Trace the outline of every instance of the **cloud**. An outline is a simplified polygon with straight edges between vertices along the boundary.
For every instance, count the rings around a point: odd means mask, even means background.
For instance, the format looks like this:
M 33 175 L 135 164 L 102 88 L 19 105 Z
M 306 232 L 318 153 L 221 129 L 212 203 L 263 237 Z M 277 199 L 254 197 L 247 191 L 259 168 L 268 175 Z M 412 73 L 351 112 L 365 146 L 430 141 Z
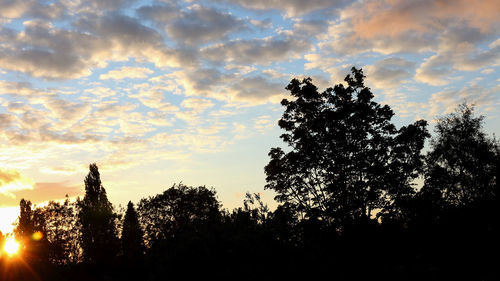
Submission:
M 38 96 L 42 96 L 47 94 L 47 92 L 37 89 L 33 89 L 32 85 L 30 83 L 24 82 L 19 82 L 3 81 L 4 80 L 0 81 L 0 95 L 4 95 L 21 96 L 25 97 Z
M 449 1 L 427 0 L 414 1 L 412 0 L 398 0 L 394 1 L 368 1 L 354 6 L 350 12 L 356 14 L 352 18 L 354 22 L 354 30 L 361 38 L 372 38 L 380 36 L 387 36 L 394 37 L 403 33 L 412 32 L 421 33 L 438 30 L 445 28 L 449 25 L 456 21 L 463 21 L 468 25 L 479 29 L 483 32 L 490 32 L 498 23 L 498 18 L 500 15 L 500 2 L 493 0 L 486 0 L 479 3 L 472 3 L 466 0 Z
M 196 56 L 192 50 L 182 49 L 173 49 L 165 46 L 162 36 L 155 30 L 140 23 L 137 19 L 117 14 L 99 17 L 94 15 L 82 16 L 75 21 L 73 30 L 64 30 L 42 20 L 24 21 L 24 30 L 18 31 L 5 29 L 0 32 L 0 66 L 6 70 L 17 71 L 36 77 L 51 79 L 69 79 L 78 78 L 90 75 L 92 68 L 106 66 L 108 61 L 124 61 L 132 57 L 139 61 L 153 62 L 158 67 L 179 67 L 193 64 L 196 60 Z
M 273 24 L 272 20 L 268 18 L 267 18 L 263 20 L 251 19 L 250 18 L 250 23 L 255 26 L 261 29 L 262 30 L 269 28 L 272 28 Z
M 490 74 L 495 72 L 496 71 L 492 68 L 487 68 L 489 69 L 485 69 L 480 72 L 480 73 L 485 74 Z
M 16 118 L 13 115 L 1 113 L 0 116 L 0 129 L 4 130 L 5 129 L 10 127 L 14 122 Z
M 165 28 L 167 34 L 179 42 L 190 45 L 210 42 L 220 40 L 226 37 L 229 33 L 241 30 L 245 27 L 244 22 L 230 14 L 222 13 L 216 9 L 204 7 L 199 5 L 194 5 L 189 8 L 188 12 L 183 12 L 176 18 L 167 24 Z
M 295 23 L 291 32 L 292 33 L 298 36 L 305 37 L 323 37 L 324 33 L 327 29 L 328 25 L 327 21 L 315 19 L 316 20 L 300 20 Z
M 148 68 L 142 67 L 131 67 L 125 66 L 121 68 L 116 70 L 113 70 L 99 76 L 99 78 L 103 80 L 112 79 L 119 80 L 129 78 L 136 79 L 143 78 L 147 78 L 150 74 L 154 73 L 154 71 Z
M 241 0 L 218 0 L 219 2 L 223 2 L 241 5 L 241 6 L 249 9 L 262 10 L 269 10 L 273 9 L 278 10 L 282 12 L 291 17 L 300 16 L 317 10 L 324 9 L 333 9 L 341 7 L 350 1 L 342 0 L 311 0 L 307 1 L 297 0 L 255 0 L 251 1 Z
M 51 3 L 45 4 L 38 1 L 32 0 L 19 1 L 11 0 L 0 0 L 0 7 L 3 7 L 0 11 L 0 18 L 8 19 L 10 20 L 19 18 L 24 17 L 32 17 L 37 18 L 52 19 L 59 18 L 63 16 L 65 12 L 65 7 L 60 3 Z
M 158 27 L 165 30 L 166 34 L 171 38 L 181 44 L 194 45 L 217 41 L 226 38 L 230 33 L 240 31 L 246 28 L 245 22 L 229 13 L 225 13 L 211 7 L 207 7 L 196 4 L 189 6 L 184 10 L 173 4 L 167 4 L 148 6 L 142 6 L 136 10 L 137 15 L 142 19 L 151 21 Z
M 486 109 L 495 107 L 498 100 L 496 94 L 499 88 L 487 88 L 477 85 L 473 85 L 455 90 L 445 90 L 432 94 L 428 102 L 430 106 L 428 113 L 429 116 L 433 117 L 442 114 L 453 112 L 457 106 L 459 104 L 464 101 L 470 104 L 473 104 L 479 108 Z
M 226 124 L 222 122 L 214 122 L 205 126 L 200 126 L 197 128 L 197 132 L 202 135 L 213 135 L 217 134 L 222 130 L 226 128 Z
M 399 58 L 385 58 L 385 59 L 375 62 L 375 64 L 368 66 L 364 68 L 369 84 L 377 88 L 381 89 L 392 88 L 396 87 L 412 78 L 415 67 L 415 63 Z
M 92 109 L 91 104 L 73 102 L 57 98 L 47 98 L 44 105 L 50 112 L 54 119 L 55 119 L 59 122 L 53 124 L 54 128 L 58 130 L 63 130 L 68 128 L 74 125 L 74 124 L 88 115 Z
M 2 43 L 0 50 L 0 66 L 6 69 L 23 72 L 36 77 L 41 77 L 51 79 L 67 79 L 80 77 L 89 75 L 91 73 L 90 68 L 97 66 L 104 66 L 108 57 L 113 52 L 111 42 L 106 38 L 100 38 L 85 32 L 80 32 L 68 30 L 58 29 L 51 23 L 40 20 L 24 21 L 24 30 L 19 31 L 9 30 L 0 35 L 0 40 Z
M 220 94 L 216 87 L 230 77 L 225 75 L 217 69 L 213 68 L 209 68 L 191 69 L 188 68 L 183 70 L 177 71 L 171 74 L 171 77 L 175 79 L 177 83 L 181 84 L 184 89 L 184 94 L 188 96 L 203 96 L 215 98 L 220 100 L 226 98 Z
M 2 8 L 0 11 L 0 17 L 5 18 L 11 19 L 18 18 L 25 14 L 28 11 L 35 1 L 25 1 L 5 0 L 1 0 L 0 4 Z
M 128 112 L 130 112 L 137 108 L 137 105 L 129 103 L 123 104 L 119 104 L 119 103 L 115 101 L 110 101 L 112 102 L 102 103 L 96 106 L 95 115 L 101 116 L 105 116 L 108 118 L 112 117 L 113 118 L 120 118 L 124 114 Z
M 68 164 L 69 165 L 61 166 L 57 166 L 41 167 L 40 170 L 42 173 L 49 174 L 54 174 L 71 175 L 83 171 L 83 169 L 79 169 L 78 167 L 71 166 Z
M 423 34 L 407 32 L 394 37 L 384 36 L 380 36 L 372 38 L 361 38 L 353 29 L 353 24 L 347 19 L 344 21 L 332 23 L 328 28 L 328 34 L 324 36 L 327 38 L 318 43 L 319 48 L 324 51 L 332 52 L 339 55 L 350 56 L 373 52 L 380 53 L 385 55 L 399 53 L 419 53 L 436 50 L 437 44 L 436 34 L 423 33 Z
M 182 101 L 181 106 L 201 112 L 205 110 L 214 106 L 214 104 L 211 100 L 199 98 L 189 98 Z
M 476 50 L 467 54 L 465 54 L 455 62 L 455 68 L 460 70 L 469 71 L 474 71 L 484 67 L 491 66 L 496 66 L 500 65 L 500 46 L 498 46 L 493 48 L 485 50 Z
M 311 47 L 311 42 L 305 39 L 288 36 L 284 38 L 274 37 L 270 37 L 262 39 L 249 39 L 235 40 L 225 43 L 217 44 L 201 49 L 201 54 L 203 58 L 215 62 L 223 62 L 241 64 L 258 64 L 267 65 L 285 60 L 290 60 L 299 58 L 302 53 Z
M 84 1 L 77 1 L 78 5 L 76 6 L 77 8 L 80 12 L 85 11 L 85 12 L 90 11 L 95 11 L 99 12 L 108 11 L 114 11 L 118 10 L 127 5 L 129 5 L 137 1 L 135 0 L 108 0 L 104 1 L 100 0 L 88 0 Z
M 460 44 L 456 44 L 453 46 L 445 47 L 436 54 L 424 60 L 424 61 L 417 70 L 415 78 L 418 81 L 436 86 L 440 86 L 448 84 L 450 80 L 449 76 L 457 71 L 475 71 L 485 67 L 496 66 L 500 64 L 500 46 L 495 46 L 492 48 L 484 50 L 479 49 L 468 43 L 464 43 Z
M 153 63 L 159 67 L 178 67 L 191 65 L 194 61 L 194 57 L 191 50 L 179 49 L 178 50 L 166 47 L 164 43 L 161 34 L 155 30 L 142 24 L 138 19 L 118 14 L 113 14 L 101 17 L 93 17 L 81 18 L 74 24 L 78 29 L 89 32 L 97 36 L 101 40 L 107 40 L 111 45 L 111 49 L 107 49 L 106 55 L 110 56 L 107 60 L 122 60 L 133 57 L 139 60 L 146 60 Z
M 500 15 L 499 2 L 495 0 L 482 1 L 477 7 L 468 1 L 450 1 L 428 0 L 411 1 L 407 0 L 389 0 L 385 1 L 362 1 L 354 4 L 342 10 L 340 14 L 340 20 L 330 22 L 327 38 L 318 44 L 322 50 L 328 50 L 339 55 L 356 55 L 373 52 L 384 54 L 407 53 L 439 52 L 443 50 L 444 45 L 455 46 L 466 43 L 476 44 L 489 38 L 497 38 L 499 25 L 498 16 Z
M 33 88 L 29 84 L 9 83 L 5 88 L 9 96 L 14 101 L 8 101 L 3 104 L 10 113 L 2 116 L 2 121 L 3 131 L 0 135 L 9 145 L 18 146 L 29 144 L 49 145 L 49 143 L 66 144 L 79 144 L 87 142 L 94 142 L 102 138 L 94 133 L 96 132 L 87 133 L 77 132 L 72 129 L 88 117 L 92 110 L 92 105 L 88 103 L 81 103 L 59 98 L 57 95 Z
M 283 95 L 285 82 L 281 83 L 277 82 L 272 82 L 260 75 L 235 75 L 222 73 L 216 69 L 201 69 L 197 70 L 190 70 L 180 71 L 173 74 L 176 79 L 185 89 L 184 94 L 188 96 L 197 96 L 208 97 L 231 103 L 250 105 L 255 105 L 270 102 L 279 102 Z
M 253 128 L 258 131 L 258 132 L 263 133 L 273 127 L 275 123 L 274 124 L 272 120 L 270 115 L 263 115 L 265 116 L 260 116 L 254 119 L 253 122 L 254 120 Z
M 271 82 L 261 76 L 255 76 L 253 77 L 244 77 L 235 81 L 229 88 L 227 91 L 231 97 L 232 101 L 238 102 L 242 102 L 253 105 L 266 103 L 269 102 L 273 102 L 278 103 L 285 96 L 284 84 L 281 83 Z
M 175 19 L 180 15 L 178 6 L 168 3 L 163 3 L 160 5 L 142 6 L 136 10 L 136 14 L 142 19 L 151 21 L 157 24 L 157 26 L 164 28 L 167 23 Z
M 82 184 L 72 184 L 68 182 L 64 181 L 62 182 L 38 182 L 33 185 L 31 189 L 26 189 L 18 190 L 11 192 L 11 196 L 0 193 L 0 199 L 2 207 L 9 206 L 18 206 L 20 199 L 25 198 L 23 199 L 29 200 L 33 203 L 36 204 L 51 200 L 64 199 L 66 195 L 73 197 L 78 195 L 82 195 L 83 188 Z
M 82 171 L 80 166 L 59 161 L 65 159 L 89 162 L 98 161 L 115 178 L 120 170 L 136 166 L 140 169 L 161 163 L 178 161 L 193 162 L 198 153 L 211 153 L 224 150 L 239 139 L 267 132 L 275 126 L 274 114 L 280 110 L 278 103 L 287 93 L 284 88 L 292 77 L 311 77 L 320 90 L 343 81 L 352 66 L 363 67 L 367 77 L 366 86 L 384 90 L 381 97 L 390 101 L 400 116 L 412 118 L 419 114 L 426 118 L 448 110 L 464 99 L 479 104 L 482 111 L 498 107 L 498 81 L 494 74 L 500 64 L 499 13 L 496 2 L 488 0 L 477 3 L 442 0 L 412 0 L 352 1 L 336 0 L 288 1 L 282 0 L 150 1 L 143 2 L 123 0 L 97 1 L 12 1 L 0 0 L 0 159 L 15 167 L 49 176 L 74 176 Z M 50 187 L 33 185 L 39 192 Z M 31 190 L 23 195 L 35 198 Z M 59 184 L 69 188 L 71 182 Z M 10 196 L 19 196 L 15 189 Z
M 420 82 L 426 83 L 430 85 L 436 86 L 440 86 L 445 85 L 449 83 L 449 79 L 446 78 L 451 74 L 451 67 L 449 59 L 445 56 L 439 55 L 435 55 L 428 58 L 424 60 L 424 61 L 416 71 L 415 79 Z
M 0 194 L 9 197 L 15 197 L 14 193 L 18 191 L 29 189 L 33 189 L 34 182 L 30 179 L 23 176 L 16 170 L 0 168 Z

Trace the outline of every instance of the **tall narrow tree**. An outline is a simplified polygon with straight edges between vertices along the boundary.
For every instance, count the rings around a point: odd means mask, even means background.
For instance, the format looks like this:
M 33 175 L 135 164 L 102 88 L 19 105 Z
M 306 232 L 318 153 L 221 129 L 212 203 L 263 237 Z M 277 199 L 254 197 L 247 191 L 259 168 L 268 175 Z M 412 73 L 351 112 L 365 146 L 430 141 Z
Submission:
M 33 234 L 35 230 L 34 231 L 35 226 L 34 225 L 33 218 L 32 203 L 24 198 L 20 200 L 20 214 L 18 218 L 18 223 L 16 228 L 14 232 L 18 240 L 24 240 L 28 238 Z
M 139 222 L 137 213 L 132 202 L 129 201 L 125 215 L 123 221 L 123 225 L 121 239 L 123 254 L 126 260 L 133 260 L 139 258 L 143 254 L 144 250 L 144 235 Z
M 112 204 L 108 200 L 105 189 L 102 185 L 97 165 L 94 163 L 89 166 L 89 172 L 85 179 L 85 195 L 83 199 L 78 202 L 79 209 L 79 218 L 82 234 L 82 244 L 84 260 L 90 263 L 103 263 L 108 262 L 116 256 L 118 248 L 118 242 L 116 226 L 116 222 L 117 216 L 114 212 Z

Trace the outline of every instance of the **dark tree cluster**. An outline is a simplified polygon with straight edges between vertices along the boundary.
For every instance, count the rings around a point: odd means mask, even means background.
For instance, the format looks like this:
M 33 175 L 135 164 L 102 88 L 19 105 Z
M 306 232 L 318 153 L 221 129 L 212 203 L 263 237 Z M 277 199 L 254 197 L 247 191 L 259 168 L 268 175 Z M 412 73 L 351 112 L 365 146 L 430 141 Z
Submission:
M 34 208 L 29 200 L 21 200 L 18 224 L 14 235 L 22 242 L 24 263 L 14 263 L 0 256 L 0 280 L 188 280 L 201 279 L 242 280 L 500 280 L 499 260 L 500 194 L 500 144 L 483 131 L 484 116 L 474 117 L 473 106 L 461 104 L 456 111 L 437 120 L 434 134 L 431 139 L 424 119 L 398 128 L 392 121 L 394 113 L 389 106 L 376 103 L 370 89 L 366 87 L 362 70 L 354 67 L 343 83 L 319 93 L 311 79 L 292 80 L 286 88 L 292 96 L 281 103 L 286 108 L 278 125 L 285 131 L 281 137 L 287 147 L 270 149 L 270 162 L 265 166 L 266 188 L 275 192 L 278 207 L 272 212 L 257 194 L 247 194 L 241 207 L 230 211 L 222 208 L 214 189 L 176 184 L 159 194 L 140 200 L 136 206 L 130 201 L 124 211 L 116 210 L 109 201 L 96 164 L 91 164 L 85 180 L 85 196 L 77 201 L 51 202 L 46 206 Z M 425 141 L 430 137 L 430 143 L 424 152 Z M 6 239 L 0 232 L 0 245 Z

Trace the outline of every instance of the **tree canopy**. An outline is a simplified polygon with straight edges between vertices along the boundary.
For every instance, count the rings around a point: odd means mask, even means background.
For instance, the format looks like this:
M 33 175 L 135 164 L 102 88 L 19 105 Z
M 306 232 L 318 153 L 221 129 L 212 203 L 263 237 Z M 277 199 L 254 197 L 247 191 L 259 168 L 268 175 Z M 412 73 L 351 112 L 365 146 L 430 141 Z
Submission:
M 393 203 L 398 203 L 414 192 L 412 181 L 417 175 L 422 163 L 421 150 L 428 135 L 425 121 L 421 120 L 398 130 L 391 121 L 394 114 L 388 105 L 383 106 L 374 101 L 372 91 L 364 85 L 364 77 L 362 69 L 352 68 L 352 73 L 345 78 L 347 85 L 341 84 L 320 93 L 310 78 L 299 80 L 293 79 L 286 88 L 294 100 L 283 99 L 281 103 L 285 107 L 285 111 L 278 124 L 285 132 L 280 138 L 288 145 L 287 152 L 279 147 L 272 148 L 269 154 L 271 160 L 265 168 L 267 184 L 265 188 L 277 191 L 276 201 L 289 205 L 306 218 L 318 218 L 327 222 L 334 222 L 339 225 L 361 218 L 370 218 L 373 210 L 384 208 Z
M 425 183 L 422 189 L 422 195 L 432 200 L 437 204 L 445 206 L 460 206 L 476 201 L 494 197 L 496 188 L 495 181 L 495 175 L 498 163 L 499 144 L 496 140 L 487 136 L 483 129 L 484 116 L 474 117 L 474 107 L 462 103 L 456 111 L 438 119 L 434 136 L 431 142 L 431 149 L 427 156 L 426 163 Z

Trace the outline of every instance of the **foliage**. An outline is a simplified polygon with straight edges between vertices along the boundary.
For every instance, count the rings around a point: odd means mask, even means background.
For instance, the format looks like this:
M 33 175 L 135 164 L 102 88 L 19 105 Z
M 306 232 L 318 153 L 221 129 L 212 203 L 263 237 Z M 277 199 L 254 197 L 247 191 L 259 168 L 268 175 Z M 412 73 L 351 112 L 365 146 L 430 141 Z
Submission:
M 30 260 L 33 262 L 46 262 L 48 259 L 47 241 L 45 236 L 46 230 L 46 219 L 43 214 L 39 209 L 32 210 L 32 204 L 30 200 L 20 199 L 20 214 L 18 218 L 18 224 L 14 231 L 15 236 L 17 240 L 21 241 L 24 246 L 24 255 L 30 256 Z M 41 239 L 34 239 L 33 236 L 37 232 L 42 234 Z
M 206 222 L 216 220 L 220 217 L 220 204 L 217 199 L 215 190 L 207 188 L 203 186 L 197 187 L 190 187 L 182 184 L 176 184 L 162 193 L 155 196 L 143 199 L 138 203 L 138 210 L 145 233 L 147 244 L 149 246 L 159 241 L 174 237 L 176 232 L 186 228 L 195 227 L 197 222 Z
M 45 236 L 49 243 L 49 259 L 52 264 L 64 264 L 77 263 L 81 261 L 82 257 L 80 241 L 80 230 L 78 224 L 78 216 L 76 202 L 71 203 L 67 197 L 66 200 L 62 203 L 50 201 L 47 206 L 36 209 L 45 219 Z
M 83 199 L 78 201 L 79 213 L 78 217 L 82 233 L 81 238 L 81 244 L 85 261 L 92 263 L 101 263 L 108 262 L 114 258 L 118 251 L 119 245 L 115 223 L 117 217 L 114 212 L 112 204 L 108 200 L 105 190 L 101 183 L 99 171 L 96 164 L 91 164 L 89 167 L 90 170 L 84 181 L 85 183 L 85 195 Z
M 495 175 L 497 163 L 499 145 L 497 141 L 488 137 L 484 132 L 482 127 L 484 116 L 475 117 L 473 113 L 474 108 L 466 104 L 461 104 L 456 111 L 439 119 L 436 125 L 435 135 L 431 143 L 431 149 L 426 158 L 425 182 L 420 195 L 432 201 L 434 205 L 449 206 L 462 206 L 479 200 L 483 200 L 495 196 Z
M 129 200 L 123 221 L 121 236 L 121 244 L 124 257 L 129 260 L 138 259 L 143 255 L 144 251 L 144 235 L 138 220 L 138 215 L 134 207 L 133 203 Z
M 285 99 L 281 102 L 286 109 L 278 125 L 286 132 L 280 136 L 290 149 L 287 153 L 280 148 L 272 148 L 269 154 L 271 160 L 265 168 L 267 184 L 265 188 L 277 191 L 276 201 L 287 204 L 304 218 L 315 219 L 340 226 L 361 218 L 370 218 L 373 210 L 393 206 L 414 193 L 411 181 L 417 177 L 421 161 L 420 151 L 428 134 L 426 130 L 426 122 L 421 120 L 399 130 L 390 121 L 394 114 L 388 105 L 382 106 L 374 101 L 370 89 L 364 86 L 364 76 L 361 69 L 352 68 L 352 74 L 346 77 L 347 86 L 340 84 L 319 93 L 309 77 L 301 81 L 294 78 L 286 88 L 294 99 L 290 101 Z

